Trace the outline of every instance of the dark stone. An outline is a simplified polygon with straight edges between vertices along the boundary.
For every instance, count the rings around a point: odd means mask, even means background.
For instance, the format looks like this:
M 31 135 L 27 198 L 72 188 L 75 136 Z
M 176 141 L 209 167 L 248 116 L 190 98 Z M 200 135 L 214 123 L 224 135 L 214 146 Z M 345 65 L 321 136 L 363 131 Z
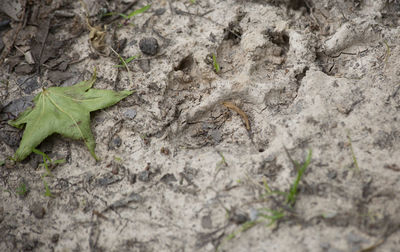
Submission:
M 158 42 L 155 38 L 151 37 L 147 37 L 140 40 L 139 45 L 141 51 L 146 54 L 153 56 L 157 54 L 158 48 L 159 47 Z
M 41 203 L 37 202 L 32 205 L 31 206 L 30 210 L 37 219 L 43 219 L 44 216 L 46 212 L 44 208 Z

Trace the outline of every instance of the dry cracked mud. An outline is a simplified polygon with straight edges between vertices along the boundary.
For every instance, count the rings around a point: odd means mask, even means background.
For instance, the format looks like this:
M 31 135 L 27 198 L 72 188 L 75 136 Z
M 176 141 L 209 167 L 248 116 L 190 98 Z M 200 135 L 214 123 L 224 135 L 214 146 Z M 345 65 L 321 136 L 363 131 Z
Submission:
M 0 91 L 0 160 L 6 160 L 0 167 L 0 251 L 6 251 L 340 251 L 398 251 L 400 244 L 400 113 L 399 24 L 400 2 L 396 0 L 252 0 L 225 0 L 93 1 L 21 1 L 12 8 L 0 3 L 0 33 L 3 43 Z M 134 94 L 112 107 L 92 114 L 92 129 L 97 143 L 96 153 L 102 159 L 96 163 L 83 143 L 54 135 L 45 140 L 38 148 L 54 159 L 65 159 L 65 163 L 52 167 L 52 176 L 43 177 L 42 157 L 33 153 L 25 162 L 14 163 L 8 159 L 18 146 L 22 132 L 6 124 L 31 104 L 32 97 L 44 87 L 70 85 L 89 78 L 95 67 L 98 74 L 95 88 L 135 90 Z M 311 162 L 299 184 L 296 204 L 290 208 L 283 197 L 270 191 L 289 192 L 298 172 L 293 161 L 304 163 L 311 149 Z M 101 16 L 111 12 L 129 13 L 151 3 L 151 9 L 128 20 L 117 16 Z M 128 63 L 129 71 L 116 65 L 121 63 L 110 47 L 124 58 L 141 55 Z M 273 211 L 284 213 L 277 221 L 270 223 Z M 45 196 L 44 180 L 53 196 Z M 216 72 L 214 62 L 219 64 L 220 70 Z M 90 34 L 90 27 L 98 29 Z

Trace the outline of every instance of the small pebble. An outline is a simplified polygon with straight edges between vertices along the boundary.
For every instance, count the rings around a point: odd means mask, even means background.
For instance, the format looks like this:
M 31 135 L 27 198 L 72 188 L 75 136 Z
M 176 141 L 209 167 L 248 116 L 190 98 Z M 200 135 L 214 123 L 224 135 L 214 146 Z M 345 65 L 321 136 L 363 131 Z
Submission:
M 139 43 L 139 47 L 142 52 L 151 56 L 153 56 L 157 54 L 158 48 L 159 47 L 158 42 L 155 38 L 151 37 L 147 37 L 142 39 L 141 39 Z
M 109 143 L 109 148 L 111 149 L 115 149 L 120 147 L 122 143 L 122 139 L 117 135 L 115 135 L 111 140 Z
M 160 16 L 164 14 L 166 11 L 166 9 L 164 8 L 159 8 L 155 10 L 155 14 L 156 16 Z
M 126 118 L 131 120 L 135 118 L 137 114 L 136 110 L 132 109 L 127 109 L 124 113 L 124 115 Z

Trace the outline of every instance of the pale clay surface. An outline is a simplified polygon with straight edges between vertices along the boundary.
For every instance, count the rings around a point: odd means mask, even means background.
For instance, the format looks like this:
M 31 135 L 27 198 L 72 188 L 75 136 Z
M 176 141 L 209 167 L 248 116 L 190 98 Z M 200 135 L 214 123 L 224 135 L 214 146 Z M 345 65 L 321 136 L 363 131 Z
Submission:
M 400 233 L 392 230 L 400 227 L 400 171 L 389 167 L 400 167 L 399 84 L 399 25 L 385 23 L 391 16 L 384 18 L 381 13 L 391 11 L 399 2 L 387 1 L 335 1 L 312 1 L 316 11 L 310 16 L 304 9 L 293 10 L 267 4 L 268 1 L 223 1 L 197 0 L 196 6 L 184 0 L 171 2 L 174 7 L 194 14 L 214 10 L 204 17 L 171 14 L 168 1 L 154 1 L 152 9 L 167 8 L 162 16 L 146 13 L 134 19 L 135 26 L 119 29 L 119 38 L 128 38 L 128 45 L 122 53 L 125 57 L 141 54 L 137 44 L 129 45 L 130 41 L 149 36 L 156 37 L 160 45 L 159 56 L 151 59 L 149 73 L 144 73 L 139 66 L 139 60 L 130 64 L 134 86 L 130 86 L 127 72 L 113 67 L 116 62 L 114 55 L 97 60 L 89 59 L 71 67 L 71 71 L 85 74 L 86 79 L 97 66 L 98 78 L 95 88 L 135 89 L 136 93 L 115 106 L 94 114 L 91 125 L 97 142 L 96 153 L 102 160 L 96 164 L 83 143 L 52 136 L 43 146 L 41 150 L 51 150 L 62 157 L 70 153 L 69 162 L 57 167 L 47 181 L 56 198 L 43 197 L 42 169 L 35 170 L 27 164 L 8 170 L 2 167 L 0 201 L 4 218 L 1 222 L 0 251 L 9 251 L 12 236 L 20 250 L 23 242 L 39 240 L 37 251 L 117 251 L 214 251 L 219 240 L 219 251 L 359 251 L 387 239 L 374 251 L 397 251 L 400 246 Z M 249 215 L 257 209 L 273 207 L 274 201 L 261 201 L 264 179 L 275 190 L 287 191 L 295 177 L 292 165 L 285 152 L 285 146 L 296 161 L 304 161 L 309 149 L 313 151 L 312 162 L 303 180 L 295 210 L 298 218 L 289 218 L 276 227 L 259 224 L 231 240 L 225 239 L 229 234 L 240 229 L 239 225 L 228 221 L 225 208 Z M 242 33 L 240 41 L 224 40 L 224 28 L 237 17 Z M 249 117 L 252 131 L 249 135 L 240 116 L 220 104 L 225 101 L 235 102 Z M 84 58 L 90 51 L 85 32 L 67 53 L 78 52 Z M 22 178 L 30 185 L 30 192 L 24 200 L 4 189 L 15 190 Z M 47 211 L 43 219 L 34 218 L 29 206 L 39 201 Z M 152 173 L 148 182 L 130 183 L 130 176 L 147 170 Z M 222 69 L 218 76 L 206 57 L 214 52 Z M 108 144 L 115 133 L 123 140 L 119 148 L 110 149 Z M 174 70 L 185 57 L 192 57 L 193 63 L 181 70 Z M 1 160 L 13 154 L 13 150 L 2 143 Z M 177 181 L 166 183 L 159 180 L 166 174 L 173 174 Z M 360 171 L 355 168 L 349 142 L 349 134 Z M 121 180 L 106 186 L 98 184 L 105 178 Z M 133 108 L 137 113 L 134 119 L 125 118 L 125 112 Z M 51 243 L 53 234 L 60 234 L 58 243 Z M 169 156 L 159 152 L 162 147 L 169 148 Z M 222 165 L 219 153 L 223 154 L 228 165 Z M 93 211 L 102 212 L 106 219 L 93 215 Z M 117 175 L 110 173 L 115 166 L 120 167 Z M 148 28 L 140 29 L 148 18 Z M 127 203 L 124 207 L 108 208 L 120 204 Z M 320 30 L 312 28 L 320 21 Z M 77 3 L 76 14 L 82 14 Z M 336 174 L 334 179 L 327 175 L 332 172 Z M 157 36 L 152 30 L 156 30 L 164 39 Z M 17 76 L 10 75 L 10 84 Z

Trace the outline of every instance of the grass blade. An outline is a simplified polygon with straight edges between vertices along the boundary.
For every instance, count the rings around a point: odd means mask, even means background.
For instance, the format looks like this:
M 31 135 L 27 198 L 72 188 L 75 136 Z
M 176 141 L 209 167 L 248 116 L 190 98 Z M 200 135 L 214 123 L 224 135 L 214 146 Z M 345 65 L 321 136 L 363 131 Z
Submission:
M 121 14 L 120 14 L 123 18 L 128 19 L 134 16 L 142 13 L 148 10 L 151 6 L 151 4 L 149 5 L 147 5 L 137 10 L 135 10 L 126 16 L 127 15 Z

